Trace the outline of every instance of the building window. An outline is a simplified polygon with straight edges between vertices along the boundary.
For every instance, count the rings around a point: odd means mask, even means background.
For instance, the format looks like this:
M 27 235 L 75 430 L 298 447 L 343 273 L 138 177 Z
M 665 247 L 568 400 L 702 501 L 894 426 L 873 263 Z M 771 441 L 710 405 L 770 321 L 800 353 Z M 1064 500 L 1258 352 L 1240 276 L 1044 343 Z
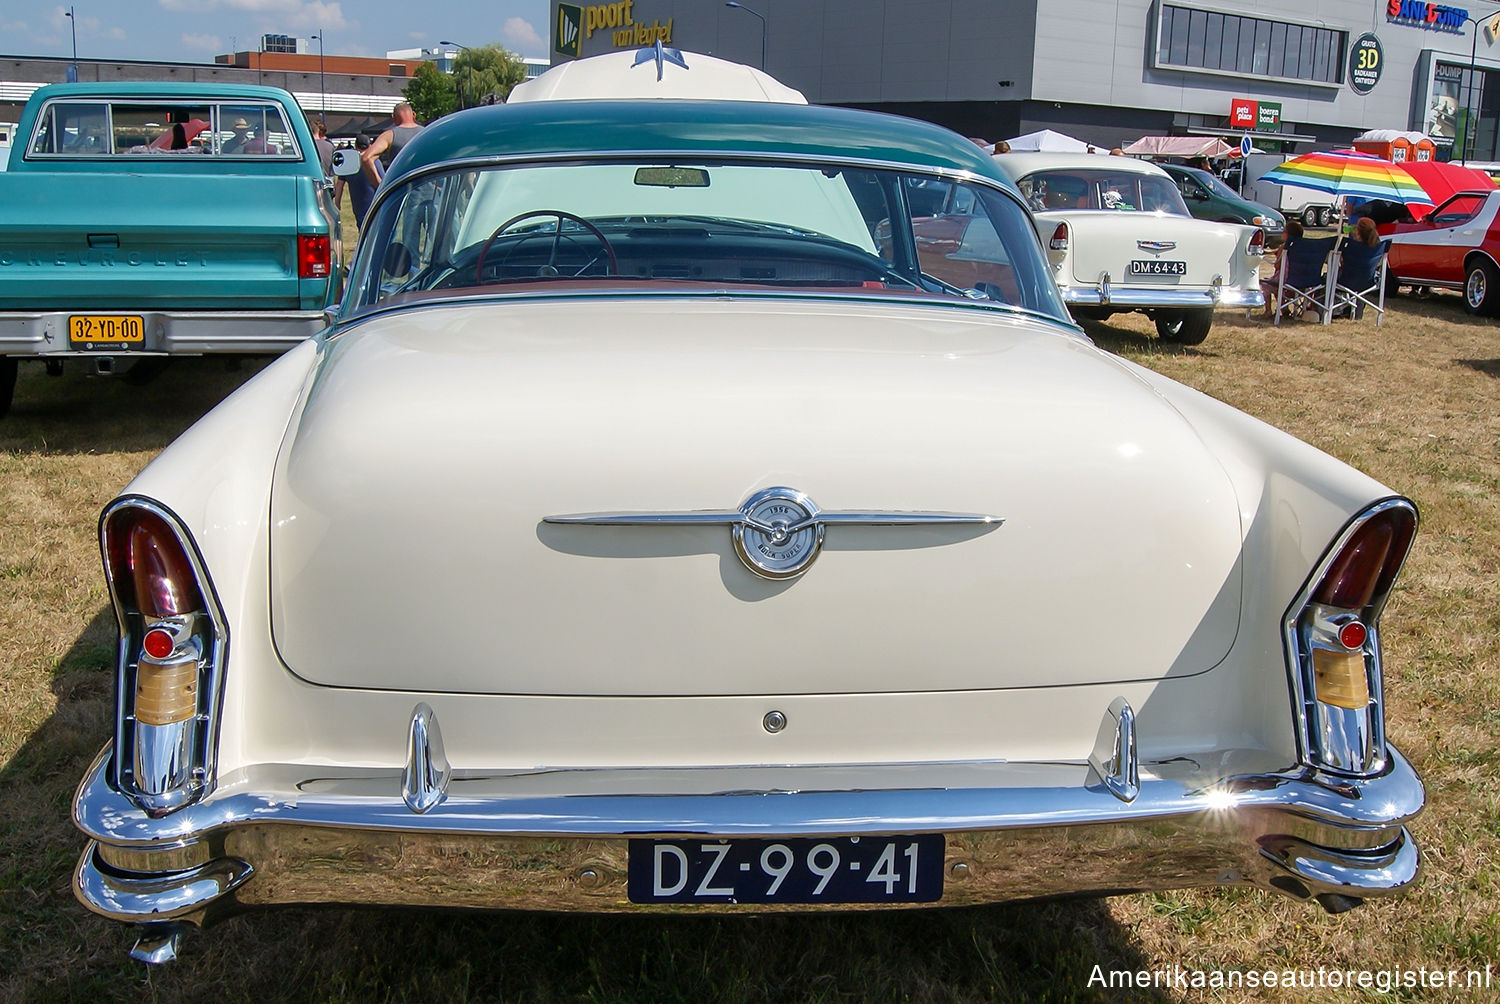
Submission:
M 1341 84 L 1348 33 L 1340 30 L 1163 3 L 1159 7 L 1156 65 L 1223 72 L 1227 74 L 1259 76 Z

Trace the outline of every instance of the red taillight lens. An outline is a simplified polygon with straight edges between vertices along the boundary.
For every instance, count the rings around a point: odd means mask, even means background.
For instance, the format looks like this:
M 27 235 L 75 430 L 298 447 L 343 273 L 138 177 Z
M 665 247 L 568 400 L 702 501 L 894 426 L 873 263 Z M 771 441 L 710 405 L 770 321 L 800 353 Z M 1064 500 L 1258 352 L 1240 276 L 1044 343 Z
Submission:
M 303 234 L 298 236 L 298 273 L 300 278 L 327 278 L 331 273 L 331 243 L 328 235 Z
M 1057 252 L 1067 252 L 1069 245 L 1069 226 L 1065 223 L 1059 223 L 1054 231 L 1049 243 L 1050 250 Z
M 1263 255 L 1265 250 L 1265 233 L 1263 229 L 1257 228 L 1252 235 L 1249 244 L 1248 250 L 1251 255 Z
M 1415 515 L 1405 507 L 1385 510 L 1371 518 L 1354 533 L 1334 560 L 1314 591 L 1313 598 L 1318 603 L 1354 611 L 1361 611 L 1388 591 L 1405 558 L 1415 531 Z
M 124 508 L 112 513 L 104 528 L 110 575 L 122 605 L 152 619 L 185 615 L 206 609 L 191 563 L 180 541 L 161 517 L 145 509 Z

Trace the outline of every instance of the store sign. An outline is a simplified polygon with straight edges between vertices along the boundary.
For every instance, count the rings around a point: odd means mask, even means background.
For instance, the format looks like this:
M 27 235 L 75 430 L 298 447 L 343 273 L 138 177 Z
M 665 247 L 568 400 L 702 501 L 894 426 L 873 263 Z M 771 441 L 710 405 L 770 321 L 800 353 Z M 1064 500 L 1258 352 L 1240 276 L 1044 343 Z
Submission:
M 1281 122 L 1282 105 L 1278 102 L 1271 102 L 1262 100 L 1257 103 L 1257 125 L 1262 128 L 1273 127 L 1278 127 Z
M 1379 81 L 1383 67 L 1383 51 L 1377 37 L 1371 33 L 1365 33 L 1353 42 L 1350 48 L 1350 58 L 1348 70 L 1348 80 L 1351 87 L 1355 92 L 1362 95 L 1370 93 Z
M 1252 99 L 1234 98 L 1231 103 L 1230 126 L 1236 128 L 1255 128 L 1257 124 L 1258 108 L 1258 103 Z M 1279 115 L 1279 104 L 1277 110 Z
M 1386 18 L 1390 23 L 1433 30 L 1461 33 L 1470 14 L 1466 9 L 1424 2 L 1420 0 L 1386 0 Z
M 582 32 L 582 24 L 583 16 L 581 7 L 569 4 L 559 4 L 554 38 L 554 49 L 560 54 L 577 58 L 580 54 L 579 45 Z
M 587 5 L 559 3 L 553 43 L 554 50 L 565 56 L 579 57 L 582 40 L 592 39 L 596 33 L 607 34 L 611 45 L 616 48 L 637 48 L 653 45 L 657 40 L 669 46 L 672 42 L 674 22 L 670 17 L 665 24 L 655 19 L 649 26 L 634 19 L 634 0 L 621 0 L 614 3 Z

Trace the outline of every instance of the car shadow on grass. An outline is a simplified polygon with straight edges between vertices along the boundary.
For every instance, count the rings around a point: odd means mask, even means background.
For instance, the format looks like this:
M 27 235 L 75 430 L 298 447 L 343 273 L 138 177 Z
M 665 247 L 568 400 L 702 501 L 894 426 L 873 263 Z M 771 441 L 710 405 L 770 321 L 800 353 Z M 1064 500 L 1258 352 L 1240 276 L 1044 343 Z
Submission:
M 1459 365 L 1465 366 L 1492 377 L 1500 377 L 1500 359 L 1459 359 L 1454 361 Z
M 1097 346 L 1115 354 L 1128 354 L 1135 356 L 1146 354 L 1199 357 L 1210 357 L 1218 355 L 1212 348 L 1212 341 L 1226 325 L 1225 319 L 1216 316 L 1213 327 L 1210 331 L 1206 342 L 1202 345 L 1192 346 L 1176 343 L 1128 326 L 1122 321 L 1083 321 L 1080 325 Z
M 111 375 L 96 375 L 90 359 L 69 358 L 63 362 L 61 375 L 48 375 L 41 360 L 21 360 L 12 408 L 0 421 L 0 451 L 75 454 L 159 450 L 268 363 L 271 357 L 222 358 L 192 357 L 168 360 L 159 358 L 143 359 L 138 369 Z
M 56 709 L 0 770 L 4 873 L 0 905 L 13 920 L 2 946 L 11 964 L 0 978 L 0 1000 L 128 1000 L 405 1000 L 809 1001 L 1172 1000 L 1162 990 L 1120 991 L 1099 986 L 1100 974 L 1152 968 L 1130 931 L 1112 917 L 1103 899 L 1078 899 L 989 907 L 898 912 L 713 916 L 607 916 L 288 907 L 234 917 L 204 932 L 190 930 L 177 962 L 153 969 L 127 959 L 134 932 L 88 912 L 71 893 L 71 875 L 86 840 L 70 825 L 70 800 L 82 775 L 112 732 L 115 621 L 109 608 L 98 611 L 51 674 Z

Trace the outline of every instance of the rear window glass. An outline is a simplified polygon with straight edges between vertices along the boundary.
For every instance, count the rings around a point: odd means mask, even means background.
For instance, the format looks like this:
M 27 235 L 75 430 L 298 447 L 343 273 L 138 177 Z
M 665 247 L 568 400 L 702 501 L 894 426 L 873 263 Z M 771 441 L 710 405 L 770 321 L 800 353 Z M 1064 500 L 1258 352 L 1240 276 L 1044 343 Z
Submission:
M 1083 209 L 1088 210 L 1160 212 L 1185 216 L 1189 215 L 1180 193 L 1172 180 L 1158 175 L 1112 170 L 1072 169 L 1037 172 L 1019 180 L 1018 185 L 1034 211 Z
M 802 163 L 707 161 L 686 157 L 465 168 L 424 175 L 386 190 L 363 238 L 347 305 L 355 310 L 380 304 L 505 291 L 652 290 L 791 290 L 983 300 L 1066 318 L 1028 216 L 1015 199 L 987 186 L 925 173 Z
M 296 143 L 279 105 L 256 102 L 230 103 L 179 101 L 94 100 L 51 101 L 39 116 L 27 155 L 42 157 L 82 158 L 149 157 L 301 157 Z

